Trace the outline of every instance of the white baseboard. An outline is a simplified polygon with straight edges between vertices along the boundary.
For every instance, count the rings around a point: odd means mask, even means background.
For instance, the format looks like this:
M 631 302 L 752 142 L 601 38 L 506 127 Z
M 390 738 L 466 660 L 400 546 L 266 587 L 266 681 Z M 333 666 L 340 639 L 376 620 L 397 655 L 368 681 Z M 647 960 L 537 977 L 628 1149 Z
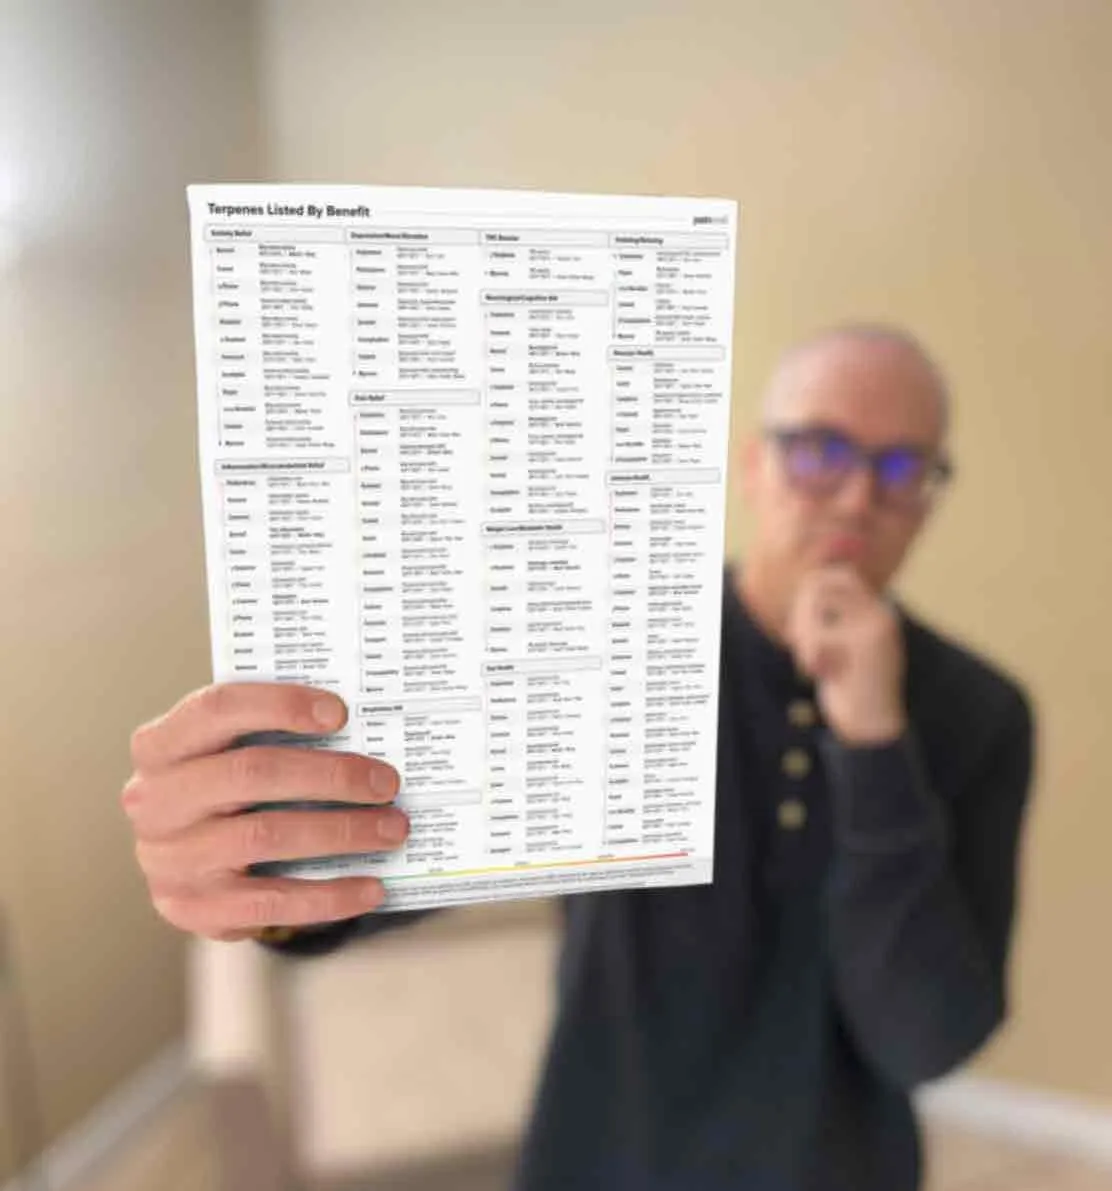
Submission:
M 179 1043 L 168 1047 L 112 1093 L 85 1118 L 46 1149 L 41 1162 L 42 1177 L 37 1181 L 29 1175 L 17 1176 L 0 1191 L 65 1191 L 86 1181 L 141 1126 L 168 1103 L 185 1086 L 189 1071 L 185 1044 Z
M 955 1124 L 977 1133 L 1004 1138 L 1027 1146 L 1061 1154 L 1112 1168 L 1112 1104 L 1098 1104 L 1065 1094 L 1043 1091 L 981 1076 L 961 1075 L 941 1081 L 923 1090 L 917 1098 L 919 1107 L 928 1118 Z M 66 1191 L 89 1179 L 132 1135 L 182 1090 L 190 1077 L 186 1045 L 180 1042 L 165 1049 L 77 1125 L 48 1148 L 41 1163 L 46 1185 L 17 1177 L 6 1184 L 0 1191 Z
M 981 1076 L 961 1075 L 944 1080 L 924 1090 L 917 1100 L 927 1117 L 961 1126 L 974 1132 L 1003 1138 L 1034 1148 L 1065 1155 L 1112 1168 L 1112 1103 L 1101 1104 L 1064 1094 L 1039 1090 Z

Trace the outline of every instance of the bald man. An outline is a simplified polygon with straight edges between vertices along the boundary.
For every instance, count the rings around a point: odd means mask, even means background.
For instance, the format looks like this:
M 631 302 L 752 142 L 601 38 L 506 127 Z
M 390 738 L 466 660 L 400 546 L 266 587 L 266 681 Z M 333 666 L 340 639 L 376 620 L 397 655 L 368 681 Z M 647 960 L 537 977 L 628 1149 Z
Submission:
M 1019 845 L 1032 768 L 1033 728 L 1029 699 L 1015 680 L 908 615 L 890 595 L 890 585 L 951 474 L 946 447 L 949 396 L 939 371 L 913 338 L 886 327 L 852 326 L 826 331 L 789 351 L 768 384 L 760 431 L 744 448 L 739 475 L 756 524 L 745 565 L 725 572 L 714 884 L 564 898 L 566 933 L 559 975 L 559 1008 L 515 1184 L 522 1191 L 908 1191 L 921 1185 L 922 1163 L 910 1092 L 972 1056 L 1003 1019 Z M 262 685 L 199 691 L 134 736 L 135 772 L 122 797 L 137 836 L 137 853 L 161 913 L 181 928 L 228 939 L 255 935 L 292 954 L 313 954 L 420 915 L 374 915 L 383 893 L 375 881 L 346 880 L 315 885 L 245 876 L 251 862 L 396 847 L 406 832 L 405 816 L 391 805 L 398 777 L 384 761 L 258 746 L 226 752 L 243 733 L 269 729 L 321 732 L 339 727 L 344 710 L 317 691 Z M 353 813 L 283 813 L 228 817 L 229 807 L 308 794 L 369 804 Z

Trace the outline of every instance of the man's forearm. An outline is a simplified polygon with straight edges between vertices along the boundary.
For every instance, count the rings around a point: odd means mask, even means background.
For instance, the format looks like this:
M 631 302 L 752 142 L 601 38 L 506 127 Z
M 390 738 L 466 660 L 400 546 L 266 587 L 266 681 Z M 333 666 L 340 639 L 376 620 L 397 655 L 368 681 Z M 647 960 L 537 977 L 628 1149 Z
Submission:
M 873 1064 L 894 1082 L 908 1088 L 950 1070 L 979 1047 L 1000 1022 L 1004 1013 L 1003 972 L 989 959 L 994 949 L 982 938 L 949 858 L 948 826 L 943 807 L 929 787 L 913 735 L 907 734 L 892 744 L 874 748 L 846 748 L 830 740 L 824 748 L 834 799 L 835 858 L 829 884 L 830 947 L 839 999 L 856 1040 Z

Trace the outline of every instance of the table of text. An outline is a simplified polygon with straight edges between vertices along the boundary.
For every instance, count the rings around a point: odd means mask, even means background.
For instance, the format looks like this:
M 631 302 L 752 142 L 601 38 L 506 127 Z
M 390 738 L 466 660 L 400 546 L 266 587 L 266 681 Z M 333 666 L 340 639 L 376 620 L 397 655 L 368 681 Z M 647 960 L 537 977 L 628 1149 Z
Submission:
M 711 879 L 726 455 L 728 437 L 736 210 L 730 201 L 354 187 L 204 186 L 190 188 L 202 472 L 214 674 L 217 680 L 305 682 L 337 691 L 352 710 L 347 728 L 324 744 L 384 757 L 399 769 L 413 833 L 400 853 L 293 863 L 285 871 L 310 878 L 364 871 L 383 876 L 393 909 L 636 885 L 700 883 Z

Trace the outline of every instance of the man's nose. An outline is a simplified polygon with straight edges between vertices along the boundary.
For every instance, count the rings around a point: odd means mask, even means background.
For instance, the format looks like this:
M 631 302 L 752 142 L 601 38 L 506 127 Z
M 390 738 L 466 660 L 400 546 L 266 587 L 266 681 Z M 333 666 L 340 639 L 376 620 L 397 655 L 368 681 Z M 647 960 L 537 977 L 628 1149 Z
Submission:
M 836 494 L 835 503 L 839 511 L 848 514 L 864 514 L 871 508 L 875 498 L 875 478 L 870 468 L 866 466 L 858 466 L 853 469 L 843 482 Z

